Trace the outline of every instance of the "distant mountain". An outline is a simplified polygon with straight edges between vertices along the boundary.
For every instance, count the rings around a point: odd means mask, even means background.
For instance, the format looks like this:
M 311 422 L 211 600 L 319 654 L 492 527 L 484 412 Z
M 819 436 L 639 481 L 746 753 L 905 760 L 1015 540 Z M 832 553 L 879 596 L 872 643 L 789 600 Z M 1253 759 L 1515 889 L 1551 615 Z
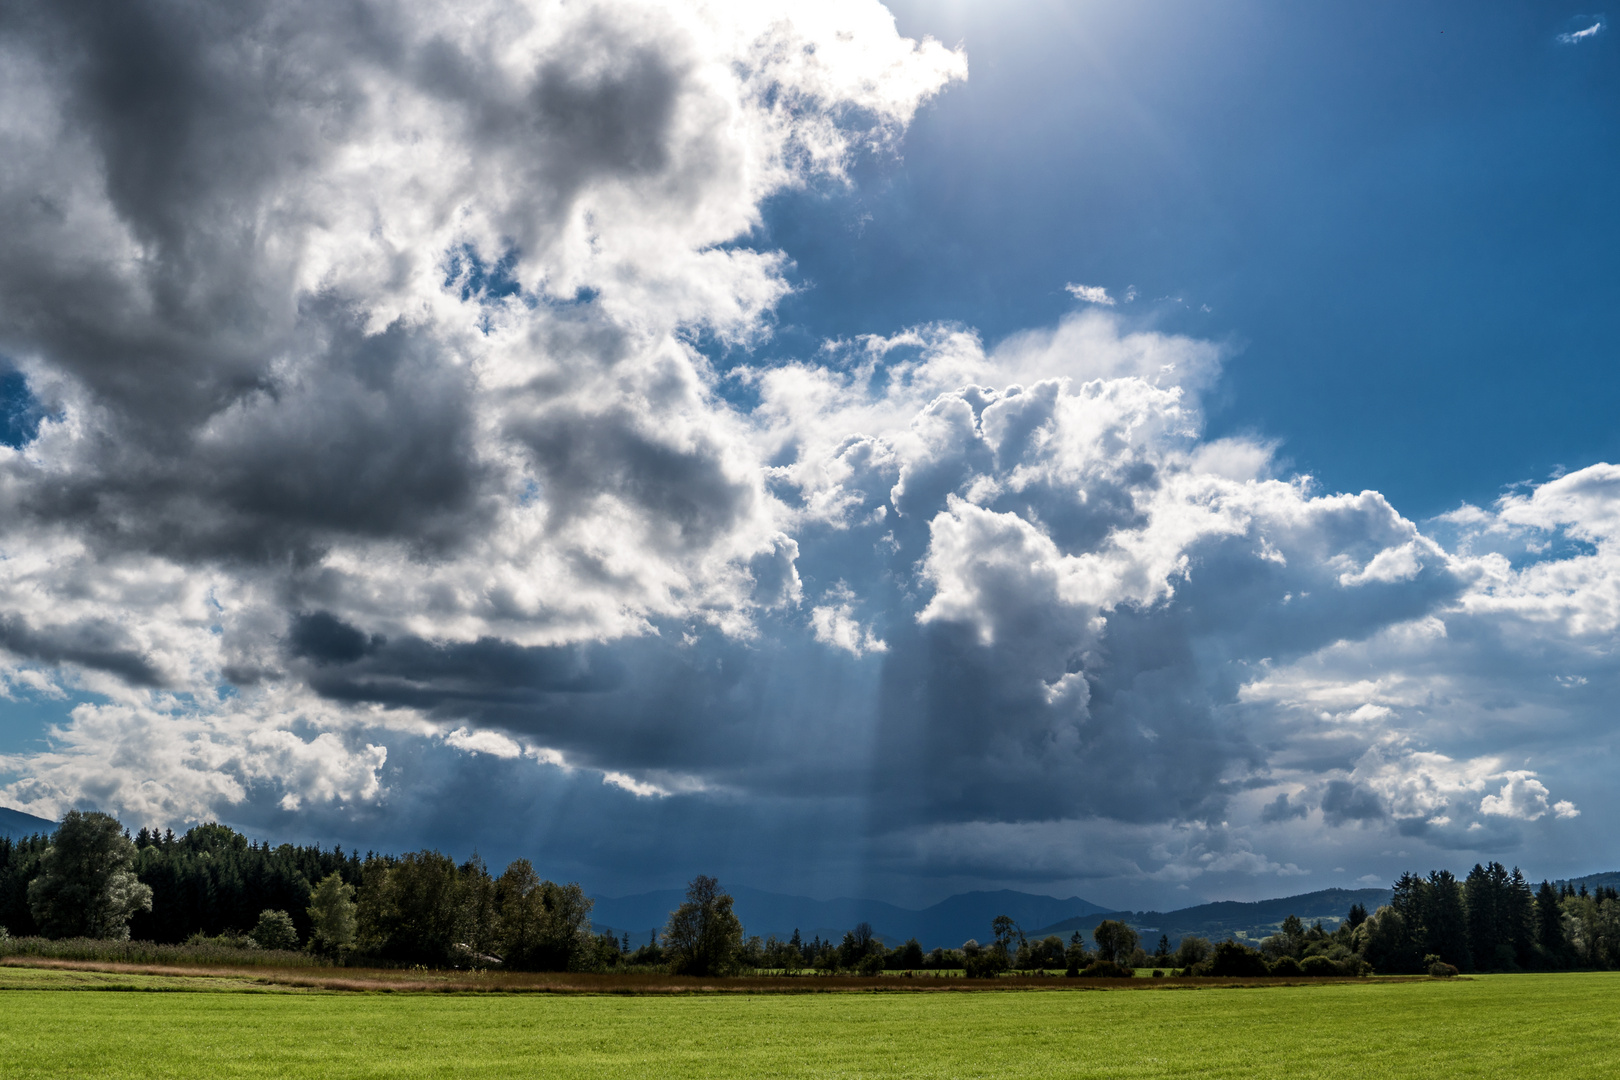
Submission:
M 19 838 L 43 833 L 48 835 L 55 832 L 58 823 L 9 808 L 0 807 L 0 836 Z
M 1599 886 L 1620 888 L 1620 871 L 1611 871 L 1591 874 L 1583 877 L 1568 879 L 1561 879 L 1553 881 L 1554 887 L 1562 887 L 1566 882 L 1578 890 L 1583 885 L 1587 887 L 1589 891 Z
M 915 936 L 925 948 L 957 946 L 969 938 L 989 940 L 992 919 L 1004 914 L 1025 927 L 1106 912 L 1105 908 L 1077 897 L 1062 899 L 1007 890 L 958 894 L 920 911 L 874 900 L 843 897 L 824 901 L 738 886 L 730 890 L 736 901 L 735 909 L 749 935 L 789 937 L 796 928 L 806 940 L 819 936 L 836 941 L 860 922 L 871 923 L 876 935 L 893 945 Z M 630 935 L 632 946 L 646 941 L 651 930 L 663 927 L 670 913 L 684 900 L 684 891 L 671 889 L 616 898 L 596 896 L 592 916 L 594 926 Z
M 1370 912 L 1391 900 L 1392 892 L 1387 889 L 1344 890 L 1335 888 L 1296 896 L 1249 903 L 1231 901 L 1210 903 L 1169 912 L 1131 912 L 1094 914 L 1065 920 L 1026 933 L 1033 937 L 1055 934 L 1066 938 L 1076 930 L 1087 936 L 1103 918 L 1118 918 L 1139 931 L 1145 947 L 1153 946 L 1161 934 L 1169 937 L 1173 947 L 1183 936 L 1198 936 L 1216 940 L 1231 938 L 1255 942 L 1275 932 L 1289 915 L 1298 915 L 1307 925 L 1320 920 L 1328 931 L 1335 930 L 1353 904 L 1360 903 Z

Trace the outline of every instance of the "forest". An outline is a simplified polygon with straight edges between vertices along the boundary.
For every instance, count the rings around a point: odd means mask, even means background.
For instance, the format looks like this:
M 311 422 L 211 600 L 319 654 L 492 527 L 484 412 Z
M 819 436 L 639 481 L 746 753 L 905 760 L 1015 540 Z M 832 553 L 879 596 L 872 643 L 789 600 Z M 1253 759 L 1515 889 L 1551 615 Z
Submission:
M 486 967 L 533 971 L 667 971 L 675 974 L 951 972 L 980 978 L 1010 971 L 1064 973 L 1073 977 L 1130 976 L 1143 969 L 1170 976 L 1335 976 L 1620 968 L 1620 894 L 1613 888 L 1532 887 L 1519 871 L 1495 862 L 1476 866 L 1461 880 L 1447 869 L 1399 878 L 1390 904 L 1370 913 L 1357 905 L 1332 932 L 1292 916 L 1257 944 L 1194 937 L 1145 943 L 1124 921 L 1103 920 L 1090 936 L 1030 938 L 1006 915 L 992 921 L 985 941 L 925 951 L 915 939 L 889 947 L 863 922 L 837 940 L 748 936 L 719 882 L 702 875 L 690 882 L 685 901 L 633 951 L 626 933 L 593 932 L 590 900 L 579 884 L 544 881 L 527 859 L 515 860 L 496 875 L 476 856 L 462 863 L 434 850 L 394 855 L 256 842 L 221 824 L 197 825 L 181 835 L 144 828 L 132 835 L 108 814 L 70 812 L 52 836 L 0 839 L 0 945 L 17 952 L 25 941 L 135 941 L 304 956 L 309 962 L 362 966 Z

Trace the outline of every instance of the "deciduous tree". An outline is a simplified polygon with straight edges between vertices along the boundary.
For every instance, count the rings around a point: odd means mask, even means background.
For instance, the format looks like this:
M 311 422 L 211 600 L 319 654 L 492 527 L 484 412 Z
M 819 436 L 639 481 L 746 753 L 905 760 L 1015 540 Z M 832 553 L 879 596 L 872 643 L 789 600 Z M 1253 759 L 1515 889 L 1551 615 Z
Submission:
M 354 947 L 357 934 L 357 906 L 354 899 L 354 887 L 346 883 L 337 871 L 322 878 L 311 890 L 307 912 L 313 925 L 308 947 L 314 952 L 329 956 L 340 956 Z
M 131 867 L 137 850 L 116 819 L 103 813 L 70 811 L 63 819 L 41 859 L 39 875 L 27 887 L 30 910 L 42 934 L 49 937 L 81 937 L 128 940 L 130 919 L 136 911 L 151 909 L 153 890 L 140 882 Z
M 700 875 L 689 883 L 686 902 L 672 913 L 663 934 L 672 973 L 706 976 L 731 974 L 735 969 L 744 929 L 733 911 L 734 899 L 722 891 L 715 878 Z
M 289 950 L 298 948 L 298 938 L 295 926 L 291 917 L 287 912 L 273 909 L 265 909 L 261 914 L 251 934 L 253 942 L 262 949 Z
M 1124 923 L 1114 920 L 1104 920 L 1093 930 L 1093 937 L 1098 946 L 1098 956 L 1101 961 L 1124 964 L 1128 963 L 1133 952 L 1138 947 L 1139 939 L 1136 931 Z

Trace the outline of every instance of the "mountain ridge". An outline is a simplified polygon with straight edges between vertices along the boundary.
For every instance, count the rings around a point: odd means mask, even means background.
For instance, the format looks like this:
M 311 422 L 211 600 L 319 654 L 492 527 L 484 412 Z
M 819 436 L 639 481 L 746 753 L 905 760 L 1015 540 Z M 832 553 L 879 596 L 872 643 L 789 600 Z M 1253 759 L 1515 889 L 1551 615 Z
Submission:
M 735 910 L 749 935 L 788 937 L 797 929 L 805 941 L 817 936 L 836 940 L 860 922 L 870 923 L 878 937 L 894 945 L 915 936 L 926 947 L 956 947 L 969 938 L 986 940 L 994 917 L 1004 914 L 1026 926 L 1103 913 L 1109 909 L 1079 897 L 1059 898 L 1007 890 L 968 892 L 954 895 L 924 909 L 911 909 L 879 900 L 845 897 L 822 901 L 743 886 L 728 890 L 736 901 Z M 653 929 L 661 930 L 669 915 L 685 898 L 684 890 L 669 889 L 618 897 L 594 896 L 593 925 L 630 935 L 633 945 L 645 941 Z
M 1577 889 L 1583 886 L 1590 888 L 1601 886 L 1620 888 L 1620 871 L 1610 871 L 1590 874 L 1585 876 L 1565 879 L 1552 879 L 1552 884 L 1560 889 L 1565 883 Z
M 16 839 L 37 834 L 51 835 L 57 829 L 57 822 L 42 818 L 6 807 L 0 807 L 0 836 Z
M 859 922 L 870 922 L 876 936 L 892 946 L 914 936 L 926 948 L 959 946 L 966 939 L 988 940 L 991 920 L 1004 913 L 1015 920 L 1029 938 L 1080 933 L 1086 938 L 1104 918 L 1122 921 L 1136 929 L 1150 948 L 1162 933 L 1174 944 L 1187 935 L 1255 941 L 1274 932 L 1286 916 L 1297 915 L 1308 924 L 1320 921 L 1330 931 L 1338 926 L 1353 904 L 1362 904 L 1369 912 L 1390 901 L 1391 889 L 1329 889 L 1259 901 L 1217 901 L 1169 911 L 1113 911 L 1079 897 L 1059 898 L 1010 890 L 968 892 L 954 895 L 924 909 L 909 909 L 882 901 L 847 897 L 821 901 L 742 886 L 730 890 L 736 901 L 735 909 L 748 934 L 786 939 L 797 929 L 804 941 L 818 936 L 836 942 Z M 618 897 L 594 897 L 593 923 L 600 929 L 630 935 L 632 945 L 640 944 L 667 921 L 668 914 L 684 900 L 683 890 L 670 889 Z M 1064 910 L 1071 912 L 1060 919 L 1043 919 L 1041 915 Z
M 1119 912 L 1073 918 L 1028 932 L 1028 936 L 1067 935 L 1077 931 L 1087 936 L 1104 917 L 1126 922 L 1142 936 L 1144 947 L 1152 948 L 1160 934 L 1169 938 L 1173 947 L 1182 937 L 1193 935 L 1217 940 L 1228 937 L 1243 941 L 1256 941 L 1274 932 L 1289 915 L 1299 916 L 1307 925 L 1320 921 L 1329 932 L 1337 928 L 1353 904 L 1361 904 L 1370 912 L 1390 901 L 1392 889 L 1329 889 L 1253 902 L 1219 901 L 1168 911 Z

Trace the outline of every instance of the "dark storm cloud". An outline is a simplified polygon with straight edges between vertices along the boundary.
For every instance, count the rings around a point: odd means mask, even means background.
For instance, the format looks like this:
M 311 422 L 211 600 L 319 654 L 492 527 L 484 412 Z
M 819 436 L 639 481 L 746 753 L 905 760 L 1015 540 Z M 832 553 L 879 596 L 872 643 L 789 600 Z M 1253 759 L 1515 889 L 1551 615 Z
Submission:
M 990 820 L 1023 821 L 1100 816 L 1125 821 L 1161 821 L 1219 807 L 1222 775 L 1233 762 L 1251 756 L 1240 734 L 1221 729 L 1189 663 L 1163 665 L 1165 642 L 1145 661 L 1085 673 L 1089 699 L 1082 712 L 1073 701 L 1049 701 L 1040 682 L 1021 674 L 1010 650 L 985 648 L 967 627 L 943 625 L 897 637 L 884 663 L 880 758 L 914 763 L 913 767 L 877 777 L 874 794 L 899 825 Z
M 286 640 L 289 659 L 313 665 L 306 677 L 310 685 L 326 697 L 455 713 L 536 702 L 541 694 L 602 692 L 618 687 L 624 680 L 624 669 L 605 648 L 582 645 L 526 648 L 491 638 L 463 644 L 431 642 L 412 637 L 390 639 L 381 635 L 368 635 L 325 611 L 297 615 L 290 625 Z
M 363 335 L 347 313 L 329 310 L 312 312 L 310 348 L 318 350 L 322 362 L 292 377 L 273 377 L 191 432 L 165 431 L 161 441 L 171 444 L 187 434 L 185 445 L 160 452 L 136 430 L 114 421 L 84 447 L 90 467 L 72 476 L 37 486 L 23 499 L 23 507 L 41 522 L 77 524 L 112 547 L 141 547 L 178 557 L 271 560 L 309 553 L 341 537 L 392 537 L 435 548 L 448 548 L 484 522 L 477 500 L 483 470 L 471 448 L 469 388 L 463 375 L 436 363 L 437 342 L 397 323 L 379 334 Z
M 292 267 L 268 249 L 276 223 L 262 216 L 285 178 L 335 146 L 322 126 L 342 128 L 355 98 L 338 58 L 363 47 L 368 37 L 346 21 L 347 5 L 316 5 L 296 13 L 266 4 L 70 3 L 8 3 L 1 40 L 31 62 L 50 67 L 50 91 L 60 95 L 63 151 L 18 163 L 33 172 L 34 190 L 12 186 L 5 194 L 8 257 L 0 274 L 0 329 L 16 347 L 40 350 L 81 379 L 151 439 L 180 432 L 260 384 L 265 366 L 297 320 L 289 289 Z M 93 170 L 118 221 L 144 249 L 138 271 L 72 256 L 85 222 L 75 200 L 85 185 L 75 170 Z
M 1270 823 L 1285 822 L 1293 819 L 1308 817 L 1309 807 L 1303 804 L 1293 803 L 1287 793 L 1279 793 L 1276 799 L 1266 805 L 1261 814 L 1261 821 Z
M 308 187 L 387 105 L 367 82 L 380 71 L 465 113 L 472 157 L 508 185 L 496 210 L 508 243 L 543 250 L 586 184 L 607 175 L 650 175 L 668 167 L 673 103 L 681 90 L 676 61 L 633 39 L 638 30 L 600 19 L 575 33 L 564 54 L 513 81 L 490 60 L 436 35 L 411 42 L 389 3 L 173 3 L 8 3 L 0 39 L 20 59 L 49 70 L 44 84 L 58 97 L 65 147 L 21 158 L 27 181 L 0 190 L 5 258 L 0 259 L 0 345 L 19 355 L 42 355 L 80 382 L 103 414 L 75 477 L 30 493 L 25 506 L 46 521 L 77 522 L 115 543 L 196 558 L 276 559 L 317 550 L 337 535 L 389 537 L 440 548 L 485 525 L 474 507 L 483 476 L 469 442 L 469 386 L 450 345 L 426 327 L 366 328 L 358 294 L 299 295 L 299 250 L 331 212 Z M 726 510 L 695 451 L 676 463 L 624 432 L 615 475 L 653 513 L 670 509 L 679 534 Z M 78 247 L 122 242 L 138 246 L 139 256 L 121 263 L 73 256 Z M 472 194 L 452 177 L 435 214 Z M 87 221 L 85 204 L 103 194 L 113 218 Z M 399 252 L 398 274 L 440 252 Z M 615 439 L 611 414 L 592 424 L 599 444 Z M 683 479 L 712 488 L 682 496 Z M 429 174 L 446 163 L 424 158 L 416 163 Z
M 661 535 L 648 538 L 654 543 L 675 548 L 702 549 L 730 530 L 752 503 L 754 486 L 727 473 L 714 445 L 677 446 L 653 432 L 642 431 L 636 418 L 628 413 L 587 415 L 567 410 L 555 410 L 534 421 L 515 426 L 514 434 L 526 443 L 542 479 L 543 493 L 561 525 L 598 498 L 615 497 L 638 509 L 646 520 L 661 524 Z
M 32 628 L 19 618 L 0 616 L 0 648 L 18 656 L 52 665 L 70 663 L 110 674 L 135 687 L 156 688 L 164 686 L 167 680 L 146 655 L 130 641 L 127 634 L 114 624 L 99 621 L 42 629 Z
M 1366 788 L 1344 780 L 1332 780 L 1325 785 L 1321 800 L 1321 806 L 1325 820 L 1331 825 L 1382 821 L 1388 817 L 1389 811 L 1381 798 Z

